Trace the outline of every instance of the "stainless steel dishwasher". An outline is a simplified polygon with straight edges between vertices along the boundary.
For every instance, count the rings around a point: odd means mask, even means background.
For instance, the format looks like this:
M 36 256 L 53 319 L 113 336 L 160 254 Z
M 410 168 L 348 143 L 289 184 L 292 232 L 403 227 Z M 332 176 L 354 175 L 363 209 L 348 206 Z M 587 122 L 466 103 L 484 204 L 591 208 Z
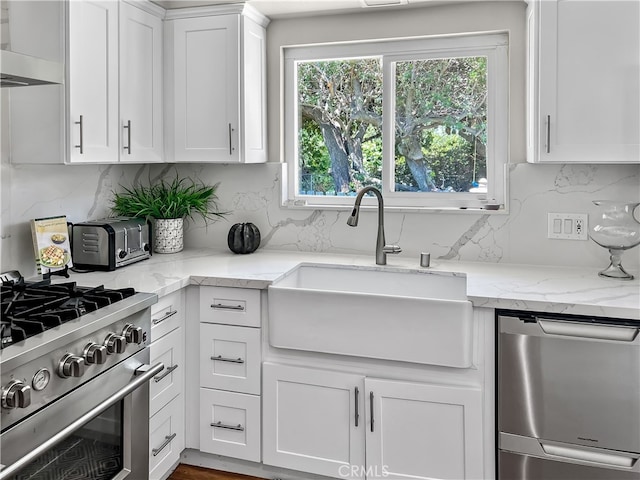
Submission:
M 510 311 L 497 311 L 498 326 L 497 357 L 498 379 L 497 425 L 498 437 L 498 476 L 500 480 L 571 480 L 640 479 L 640 321 L 607 318 Z

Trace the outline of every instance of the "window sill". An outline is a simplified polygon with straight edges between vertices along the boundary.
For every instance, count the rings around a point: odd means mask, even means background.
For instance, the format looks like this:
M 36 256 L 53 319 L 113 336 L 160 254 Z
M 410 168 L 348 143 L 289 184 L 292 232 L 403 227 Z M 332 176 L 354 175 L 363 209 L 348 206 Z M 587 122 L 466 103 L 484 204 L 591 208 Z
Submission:
M 480 207 L 412 207 L 406 206 L 402 207 L 385 205 L 384 210 L 387 213 L 425 213 L 448 214 L 497 215 L 504 215 L 509 213 L 508 208 L 502 204 L 496 209 L 494 208 Z M 351 211 L 354 205 L 338 205 L 332 204 L 310 203 L 301 200 L 295 201 L 290 200 L 281 204 L 283 208 L 298 210 L 315 210 L 338 211 Z M 368 211 L 377 210 L 377 205 L 366 205 L 363 203 L 360 210 Z

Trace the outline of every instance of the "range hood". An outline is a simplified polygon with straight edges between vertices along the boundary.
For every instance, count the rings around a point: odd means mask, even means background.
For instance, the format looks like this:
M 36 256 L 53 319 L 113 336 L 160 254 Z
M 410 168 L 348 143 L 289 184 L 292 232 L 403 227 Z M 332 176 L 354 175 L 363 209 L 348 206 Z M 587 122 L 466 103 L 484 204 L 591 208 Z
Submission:
M 63 64 L 5 50 L 0 50 L 0 87 L 12 87 L 53 84 L 64 84 L 64 71 Z

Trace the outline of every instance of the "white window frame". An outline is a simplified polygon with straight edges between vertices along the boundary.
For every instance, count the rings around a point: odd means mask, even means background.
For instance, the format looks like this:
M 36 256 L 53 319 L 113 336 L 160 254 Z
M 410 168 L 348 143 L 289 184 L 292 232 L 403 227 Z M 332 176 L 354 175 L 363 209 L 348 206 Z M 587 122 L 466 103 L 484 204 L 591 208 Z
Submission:
M 319 196 L 298 194 L 298 135 L 299 119 L 297 109 L 297 62 L 368 57 L 381 57 L 383 68 L 383 193 L 385 200 L 385 208 L 392 210 L 428 210 L 469 209 L 506 210 L 507 186 L 509 107 L 508 32 L 484 32 L 478 33 L 354 42 L 288 46 L 282 47 L 283 83 L 282 97 L 284 116 L 283 129 L 284 162 L 282 188 L 282 206 L 316 208 L 353 208 L 353 196 Z M 432 59 L 465 56 L 487 56 L 487 178 L 489 187 L 487 193 L 451 192 L 394 192 L 390 187 L 394 175 L 395 147 L 395 80 L 394 61 Z M 364 197 L 363 205 L 374 205 L 374 199 Z

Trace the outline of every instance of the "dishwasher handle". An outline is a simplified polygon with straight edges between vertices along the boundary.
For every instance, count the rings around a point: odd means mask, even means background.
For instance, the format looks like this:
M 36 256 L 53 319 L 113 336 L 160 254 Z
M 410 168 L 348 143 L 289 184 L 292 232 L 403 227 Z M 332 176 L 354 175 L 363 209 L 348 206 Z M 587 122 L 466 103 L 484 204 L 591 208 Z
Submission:
M 599 340 L 606 340 L 626 342 L 633 342 L 637 336 L 640 328 L 631 326 L 625 326 L 596 324 L 580 322 L 564 321 L 538 317 L 537 322 L 543 332 L 550 335 L 577 337 Z
M 518 312 L 498 313 L 498 328 L 500 334 L 509 334 L 542 337 L 552 337 L 580 340 L 588 340 L 608 342 L 613 342 L 626 345 L 634 344 L 640 344 L 640 321 L 634 320 L 607 318 L 573 316 L 555 316 L 538 313 Z
M 555 457 L 569 461 L 579 461 L 592 463 L 600 465 L 606 465 L 616 467 L 633 468 L 639 457 L 628 454 L 619 453 L 614 451 L 602 452 L 582 448 L 573 445 L 571 446 L 552 444 L 547 443 L 543 441 L 539 441 L 541 447 L 545 454 L 550 457 Z

